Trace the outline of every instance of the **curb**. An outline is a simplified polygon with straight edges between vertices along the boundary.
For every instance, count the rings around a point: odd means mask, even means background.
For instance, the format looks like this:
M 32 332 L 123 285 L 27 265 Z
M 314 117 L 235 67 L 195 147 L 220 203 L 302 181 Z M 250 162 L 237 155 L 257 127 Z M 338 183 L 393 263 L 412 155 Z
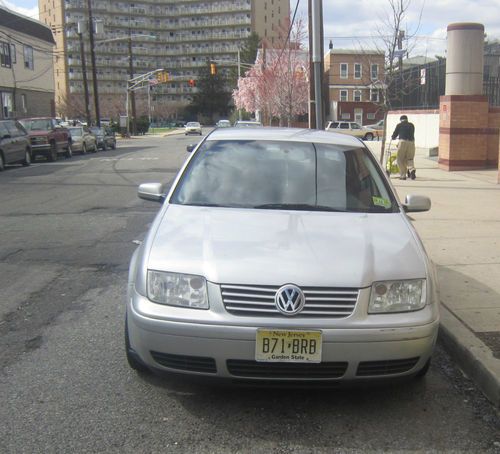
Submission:
M 479 339 L 453 314 L 442 303 L 440 309 L 441 320 L 439 332 L 439 338 L 448 352 L 466 374 L 469 377 L 473 380 L 488 399 L 498 408 L 500 408 L 500 360 L 494 357 L 490 349 Z

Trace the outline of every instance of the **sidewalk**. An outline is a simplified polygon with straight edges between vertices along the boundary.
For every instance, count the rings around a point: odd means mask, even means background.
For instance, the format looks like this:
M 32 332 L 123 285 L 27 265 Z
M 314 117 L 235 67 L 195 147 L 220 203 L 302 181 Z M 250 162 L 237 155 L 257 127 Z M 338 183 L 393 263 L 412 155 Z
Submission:
M 411 214 L 414 225 L 437 269 L 440 288 L 441 316 L 440 339 L 465 373 L 474 380 L 483 392 L 496 406 L 500 408 L 500 186 L 497 182 L 497 170 L 446 172 L 438 168 L 437 158 L 430 158 L 417 152 L 415 163 L 417 170 L 417 180 L 399 180 L 395 174 L 391 179 L 402 201 L 409 192 L 429 196 L 433 205 L 429 212 Z M 377 158 L 380 156 L 380 142 L 366 142 Z

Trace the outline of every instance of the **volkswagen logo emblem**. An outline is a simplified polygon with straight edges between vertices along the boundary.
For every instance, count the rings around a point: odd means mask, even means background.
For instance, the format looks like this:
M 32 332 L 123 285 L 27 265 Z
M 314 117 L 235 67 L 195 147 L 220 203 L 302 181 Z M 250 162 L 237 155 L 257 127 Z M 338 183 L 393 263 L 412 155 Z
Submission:
M 302 311 L 305 303 L 305 296 L 300 288 L 292 284 L 287 284 L 278 289 L 275 296 L 275 304 L 278 310 L 282 313 L 288 316 L 295 315 Z

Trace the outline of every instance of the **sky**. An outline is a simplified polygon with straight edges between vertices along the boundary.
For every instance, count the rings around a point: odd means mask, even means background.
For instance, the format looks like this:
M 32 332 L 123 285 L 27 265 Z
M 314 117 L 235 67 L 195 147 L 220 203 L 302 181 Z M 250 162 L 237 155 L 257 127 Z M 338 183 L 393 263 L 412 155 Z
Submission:
M 500 0 L 402 0 L 409 5 L 405 15 L 404 28 L 409 39 L 404 45 L 410 57 L 417 56 L 433 57 L 437 55 L 445 56 L 446 48 L 446 29 L 448 24 L 458 22 L 478 22 L 484 25 L 487 36 L 491 39 L 500 39 Z M 389 0 L 323 0 L 323 11 L 325 46 L 326 51 L 331 40 L 334 48 L 346 48 L 361 49 L 384 48 L 377 37 L 391 34 L 391 27 L 385 24 L 390 11 Z M 0 4 L 33 18 L 38 18 L 38 0 L 0 0 Z M 298 16 L 307 19 L 307 0 L 299 0 Z M 298 0 L 290 0 L 290 8 L 293 13 Z

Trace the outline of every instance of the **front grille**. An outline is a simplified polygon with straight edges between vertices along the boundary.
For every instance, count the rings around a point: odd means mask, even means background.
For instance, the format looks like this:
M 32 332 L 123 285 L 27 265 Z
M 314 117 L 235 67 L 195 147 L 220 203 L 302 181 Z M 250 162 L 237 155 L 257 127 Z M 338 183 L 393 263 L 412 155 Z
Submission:
M 160 365 L 174 369 L 189 371 L 209 373 L 216 373 L 216 364 L 214 358 L 182 355 L 177 355 L 151 351 L 150 353 L 155 361 Z
M 274 298 L 279 286 L 253 286 L 222 284 L 221 289 L 224 306 L 229 313 L 240 316 L 247 316 L 286 317 L 276 308 Z M 296 317 L 314 317 L 345 318 L 353 313 L 358 296 L 358 289 L 346 288 L 301 287 L 305 297 L 305 307 Z
M 356 376 L 379 376 L 397 374 L 406 372 L 412 369 L 417 364 L 419 357 L 406 359 L 362 362 L 359 363 Z
M 243 377 L 278 378 L 285 379 L 312 378 L 324 379 L 339 378 L 344 375 L 348 365 L 347 362 L 302 363 L 284 363 L 260 362 L 249 360 L 227 360 L 226 364 L 229 372 L 232 376 Z

